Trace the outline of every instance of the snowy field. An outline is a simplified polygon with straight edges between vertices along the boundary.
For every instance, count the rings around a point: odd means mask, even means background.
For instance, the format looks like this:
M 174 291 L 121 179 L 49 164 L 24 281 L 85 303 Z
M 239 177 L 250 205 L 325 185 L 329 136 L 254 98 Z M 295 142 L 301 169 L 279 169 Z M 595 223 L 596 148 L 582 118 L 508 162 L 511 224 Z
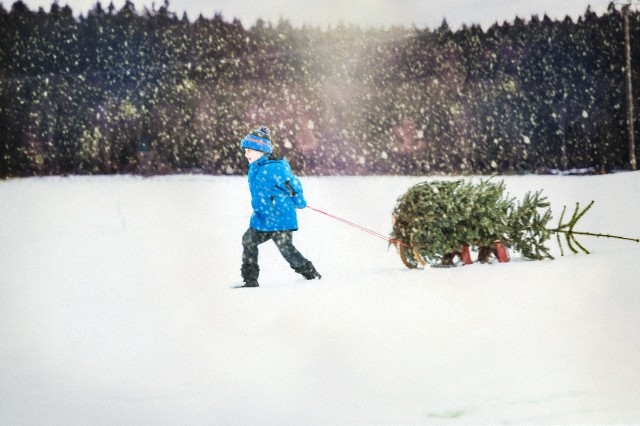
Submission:
M 261 246 L 260 289 L 232 289 L 240 280 L 241 239 L 250 215 L 246 177 L 181 176 L 148 178 L 123 176 L 18 179 L 0 183 L 0 425 L 128 425 L 505 424 L 640 423 L 640 243 L 587 237 L 579 239 L 593 254 L 568 255 L 548 261 L 525 261 L 512 254 L 511 263 L 409 271 L 383 241 L 309 209 L 299 212 L 301 230 L 293 238 L 299 250 L 314 262 L 324 279 L 307 282 L 290 270 L 271 242 Z M 556 223 L 562 207 L 596 201 L 577 229 L 640 238 L 640 171 L 601 176 L 505 176 L 508 193 L 519 198 L 526 192 L 543 189 L 552 204 Z M 315 177 L 302 179 L 309 204 L 387 235 L 391 227 L 391 212 L 398 197 L 423 177 Z M 554 255 L 559 254 L 555 240 L 548 241 Z

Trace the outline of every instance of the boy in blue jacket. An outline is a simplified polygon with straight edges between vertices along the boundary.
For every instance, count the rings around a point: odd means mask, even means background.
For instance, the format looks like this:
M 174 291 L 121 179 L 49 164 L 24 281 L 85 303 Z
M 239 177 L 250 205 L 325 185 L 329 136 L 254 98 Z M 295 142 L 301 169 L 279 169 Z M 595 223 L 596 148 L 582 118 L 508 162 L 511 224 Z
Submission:
M 258 245 L 272 239 L 282 255 L 293 269 L 309 280 L 322 278 L 311 263 L 292 245 L 292 232 L 298 229 L 296 208 L 306 208 L 306 201 L 303 195 L 303 188 L 298 178 L 294 176 L 286 159 L 271 159 L 269 155 L 273 152 L 269 129 L 264 126 L 248 134 L 241 142 L 241 146 L 249 163 L 248 179 L 253 211 L 248 229 L 244 234 L 242 240 L 243 248 L 241 272 L 244 284 L 239 287 L 258 287 L 259 268 L 258 263 Z

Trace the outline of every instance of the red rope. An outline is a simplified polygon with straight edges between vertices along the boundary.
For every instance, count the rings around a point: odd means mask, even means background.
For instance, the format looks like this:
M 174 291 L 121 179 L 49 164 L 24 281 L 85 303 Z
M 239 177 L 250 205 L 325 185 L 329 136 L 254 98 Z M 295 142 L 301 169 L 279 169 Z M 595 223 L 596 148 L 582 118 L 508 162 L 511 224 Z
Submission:
M 338 221 L 348 225 L 365 232 L 369 234 L 382 239 L 392 244 L 397 245 L 401 245 L 408 248 L 412 248 L 409 245 L 405 244 L 398 240 L 387 237 L 387 236 L 345 219 L 336 216 L 321 210 L 315 208 L 310 206 L 306 207 L 317 212 L 325 215 Z

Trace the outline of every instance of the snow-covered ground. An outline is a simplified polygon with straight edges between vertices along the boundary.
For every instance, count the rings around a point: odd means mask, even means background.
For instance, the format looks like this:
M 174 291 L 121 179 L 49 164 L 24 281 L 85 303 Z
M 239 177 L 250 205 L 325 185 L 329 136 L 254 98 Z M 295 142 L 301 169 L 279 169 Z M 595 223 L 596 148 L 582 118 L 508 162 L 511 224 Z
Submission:
M 245 177 L 191 176 L 144 178 L 126 176 L 18 179 L 0 183 L 0 425 L 237 425 L 497 423 L 640 423 L 640 243 L 587 237 L 579 239 L 593 254 L 568 255 L 549 261 L 525 261 L 512 254 L 511 263 L 409 271 L 385 242 L 309 209 L 299 212 L 301 228 L 293 240 L 324 276 L 322 280 L 306 282 L 290 270 L 271 242 L 261 246 L 260 289 L 231 289 L 240 279 L 240 239 L 248 224 L 249 202 Z M 504 178 L 510 195 L 520 198 L 526 191 L 545 190 L 557 219 L 563 206 L 595 202 L 578 229 L 640 238 L 640 171 L 601 176 L 521 176 Z M 390 230 L 392 210 L 398 197 L 423 178 L 407 177 L 303 177 L 308 204 L 387 235 Z M 555 239 L 548 243 L 558 255 Z

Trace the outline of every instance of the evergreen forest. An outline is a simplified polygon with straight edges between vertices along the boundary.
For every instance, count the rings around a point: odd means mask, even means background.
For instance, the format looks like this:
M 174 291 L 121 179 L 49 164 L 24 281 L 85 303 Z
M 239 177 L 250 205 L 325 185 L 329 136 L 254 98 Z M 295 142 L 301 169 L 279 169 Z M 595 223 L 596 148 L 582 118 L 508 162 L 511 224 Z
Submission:
M 629 167 L 630 157 L 627 130 L 627 91 L 623 13 L 613 4 L 600 16 L 588 9 L 577 19 L 552 20 L 547 15 L 523 17 L 484 29 L 476 24 L 452 30 L 445 20 L 438 28 L 362 28 L 350 25 L 293 27 L 288 21 L 270 22 L 259 20 L 249 28 L 237 19 L 227 22 L 219 12 L 213 18 L 177 16 L 166 1 L 160 8 L 139 10 L 129 1 L 120 9 L 98 3 L 84 16 L 54 1 L 49 10 L 32 11 L 20 0 L 9 6 L 0 5 L 0 178 L 52 175 L 129 173 L 149 175 L 175 173 L 245 174 L 247 165 L 238 144 L 244 135 L 261 124 L 269 127 L 278 152 L 288 158 L 295 172 L 302 175 L 338 175 L 515 174 L 586 168 L 602 173 Z M 640 58 L 640 13 L 629 12 L 632 69 L 638 69 Z M 633 73 L 633 100 L 640 95 L 640 75 Z

